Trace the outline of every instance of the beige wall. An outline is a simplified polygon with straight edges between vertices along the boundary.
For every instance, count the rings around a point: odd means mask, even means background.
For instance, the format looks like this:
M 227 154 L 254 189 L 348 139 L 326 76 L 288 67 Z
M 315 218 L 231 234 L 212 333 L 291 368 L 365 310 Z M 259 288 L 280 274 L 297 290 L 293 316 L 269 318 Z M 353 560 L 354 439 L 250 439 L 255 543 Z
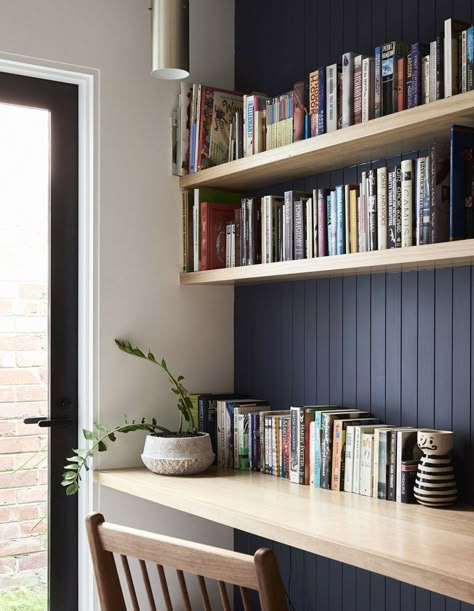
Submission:
M 178 88 L 177 83 L 152 80 L 149 74 L 149 0 L 4 0 L 0 5 L 0 53 L 11 53 L 100 69 L 99 120 L 99 216 L 97 264 L 99 276 L 96 326 L 98 346 L 98 404 L 95 417 L 110 425 L 120 422 L 123 416 L 156 416 L 166 425 L 174 425 L 173 399 L 164 380 L 152 368 L 119 352 L 112 343 L 115 337 L 128 337 L 166 357 L 171 369 L 185 375 L 189 390 L 199 391 L 226 390 L 232 387 L 233 373 L 233 292 L 231 288 L 177 287 L 177 276 L 180 265 L 180 200 L 176 178 L 169 171 L 169 117 Z M 191 5 L 191 26 L 192 78 L 227 87 L 233 85 L 233 0 L 195 0 Z M 223 528 L 204 528 L 187 517 L 132 499 L 119 500 L 107 490 L 101 490 L 98 507 L 112 519 L 168 532 L 191 534 L 194 538 L 227 545 L 231 545 L 231 532 Z M 103 462 L 106 467 L 138 464 L 142 440 L 136 433 L 119 441 Z

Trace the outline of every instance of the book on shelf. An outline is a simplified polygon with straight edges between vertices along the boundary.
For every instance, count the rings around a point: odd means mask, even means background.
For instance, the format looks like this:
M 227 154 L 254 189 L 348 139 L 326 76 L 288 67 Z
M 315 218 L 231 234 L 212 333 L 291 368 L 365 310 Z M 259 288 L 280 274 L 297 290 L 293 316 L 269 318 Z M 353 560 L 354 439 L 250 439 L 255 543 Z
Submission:
M 373 483 L 372 487 L 373 495 L 376 498 L 386 499 L 386 479 L 387 457 L 386 448 L 387 450 L 387 431 L 394 427 L 391 425 L 385 425 L 384 427 L 376 428 L 374 431 L 374 445 L 373 450 L 374 454 L 373 475 Z
M 226 204 L 206 201 L 201 203 L 200 215 L 201 221 L 201 243 L 200 266 L 201 271 L 226 267 L 226 226 L 234 220 L 234 210 L 239 209 L 239 204 Z
M 401 161 L 401 247 L 411 246 L 413 243 L 413 161 L 410 159 L 406 159 Z
M 456 125 L 451 126 L 450 143 L 450 225 L 449 236 L 450 240 L 455 240 L 474 237 L 473 200 L 473 190 L 474 175 L 473 171 L 474 159 L 474 128 Z
M 217 456 L 218 452 L 217 441 L 217 400 L 237 398 L 234 393 L 223 393 L 221 394 L 200 394 L 198 397 L 198 431 L 209 433 L 212 447 L 215 456 L 213 464 L 217 464 Z
M 395 500 L 402 503 L 402 464 L 404 463 L 417 464 L 422 454 L 417 444 L 417 428 L 406 428 L 397 430 L 396 447 L 396 471 L 395 494 Z M 404 498 L 413 498 L 413 486 L 410 493 L 410 479 L 405 475 L 404 490 Z M 406 469 L 403 472 L 406 474 L 410 471 Z
M 448 141 L 439 141 L 432 144 L 429 149 L 430 181 L 430 243 L 437 243 L 449 240 L 450 200 L 450 145 Z
M 382 79 L 382 99 L 381 103 L 382 111 L 382 115 L 385 116 L 398 111 L 398 66 L 397 62 L 400 57 L 406 57 L 410 48 L 406 43 L 395 41 L 382 44 L 382 57 L 381 61 Z
M 460 33 L 469 28 L 471 24 L 457 19 L 450 18 L 444 21 L 444 97 L 449 97 L 458 93 L 462 88 L 459 87 L 458 52 L 458 37 Z
M 338 120 L 341 109 L 341 102 L 339 90 L 339 75 L 342 74 L 342 69 L 340 64 L 332 64 L 326 67 L 326 132 L 328 133 L 338 129 Z
M 371 424 L 369 425 L 356 425 L 353 427 L 352 450 L 352 482 L 351 491 L 354 493 L 360 494 L 362 458 L 363 456 L 362 442 L 364 433 L 373 435 L 376 429 L 385 427 L 387 425 L 381 424 Z M 351 465 L 346 465 L 346 473 L 350 466 Z M 371 484 L 366 483 L 371 491 Z
M 374 451 L 374 434 L 369 432 L 364 432 L 361 437 L 360 458 L 360 478 L 359 493 L 364 496 L 372 496 L 373 492 L 372 486 L 373 486 Z
M 352 52 L 345 52 L 342 57 L 342 128 L 348 127 L 354 123 L 354 59 L 357 54 Z

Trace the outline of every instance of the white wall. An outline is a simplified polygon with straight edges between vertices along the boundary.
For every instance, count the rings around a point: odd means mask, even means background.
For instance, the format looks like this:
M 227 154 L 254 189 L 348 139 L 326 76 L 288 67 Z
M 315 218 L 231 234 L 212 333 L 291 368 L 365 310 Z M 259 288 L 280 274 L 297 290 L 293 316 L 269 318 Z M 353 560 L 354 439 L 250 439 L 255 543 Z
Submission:
M 201 392 L 227 390 L 233 385 L 233 292 L 231 288 L 179 287 L 177 283 L 181 252 L 180 233 L 181 210 L 177 179 L 170 175 L 169 119 L 179 84 L 151 79 L 149 74 L 150 20 L 147 0 L 4 0 L 0 5 L 0 53 L 9 53 L 94 68 L 100 71 L 98 140 L 99 144 L 99 216 L 97 262 L 98 279 L 96 332 L 97 336 L 97 402 L 95 418 L 109 425 L 120 423 L 125 413 L 130 417 L 155 416 L 167 426 L 175 426 L 174 402 L 165 380 L 152 366 L 121 353 L 114 346 L 114 337 L 129 338 L 160 355 L 165 355 L 172 370 L 185 376 L 188 389 Z M 234 45 L 233 0 L 193 0 L 191 4 L 191 79 L 227 87 L 233 87 L 233 49 Z M 97 505 L 109 519 L 165 532 L 190 534 L 194 539 L 231 546 L 231 531 L 222 527 L 203 528 L 201 522 L 138 500 L 102 489 Z M 102 467 L 139 465 L 143 438 L 138 433 L 121 439 L 102 460 Z

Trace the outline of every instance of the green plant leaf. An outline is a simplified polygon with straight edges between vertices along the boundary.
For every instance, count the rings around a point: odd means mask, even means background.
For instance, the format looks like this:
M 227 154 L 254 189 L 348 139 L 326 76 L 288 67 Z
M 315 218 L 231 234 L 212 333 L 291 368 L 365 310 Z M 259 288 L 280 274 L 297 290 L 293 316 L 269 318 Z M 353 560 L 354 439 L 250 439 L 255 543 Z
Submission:
M 69 496 L 77 494 L 79 488 L 77 484 L 78 483 L 71 483 L 66 489 L 66 494 Z
M 103 452 L 107 450 L 106 444 L 102 441 L 99 441 L 98 444 L 98 450 L 99 452 Z
M 74 463 L 77 463 L 82 459 L 78 456 L 74 456 L 66 458 L 67 461 Z
M 100 432 L 104 434 L 106 434 L 108 433 L 108 429 L 105 426 L 98 423 L 94 423 L 95 428 Z
M 96 435 L 93 432 L 86 429 L 83 429 L 83 435 L 85 439 L 91 441 L 95 442 L 98 440 Z
M 64 468 L 65 470 L 78 471 L 79 467 L 80 466 L 76 464 L 73 464 L 69 465 L 65 465 Z
M 116 437 L 114 433 L 109 433 L 108 436 L 109 440 L 113 442 L 117 441 L 116 440 Z
M 79 457 L 83 459 L 87 457 L 88 451 L 87 449 L 77 448 L 79 449 L 73 449 L 73 452 L 77 454 Z
M 62 476 L 64 481 L 74 480 L 76 477 L 76 473 L 70 471 L 66 471 Z
M 181 375 L 177 377 L 178 382 L 179 382 L 183 380 L 184 380 L 184 376 Z

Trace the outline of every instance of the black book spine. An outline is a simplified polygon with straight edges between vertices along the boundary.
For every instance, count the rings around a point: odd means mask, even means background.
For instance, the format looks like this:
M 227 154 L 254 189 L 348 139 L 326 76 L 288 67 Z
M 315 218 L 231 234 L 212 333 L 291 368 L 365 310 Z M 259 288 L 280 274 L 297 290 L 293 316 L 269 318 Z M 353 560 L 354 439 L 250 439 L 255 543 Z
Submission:
M 401 182 L 401 167 L 397 165 L 396 172 L 396 188 L 395 192 L 396 202 L 396 246 L 397 248 L 401 247 L 401 236 L 402 214 L 402 205 Z
M 396 449 L 397 431 L 389 431 L 387 435 L 387 500 L 396 501 Z
M 241 263 L 241 209 L 236 209 L 234 214 L 235 234 L 235 265 L 240 267 Z
M 248 231 L 247 218 L 247 211 L 246 200 L 242 198 L 241 205 L 241 212 L 240 235 L 240 251 L 241 265 L 246 265 L 247 257 L 247 244 L 248 240 L 247 235 Z
M 262 228 L 261 224 L 262 220 L 261 213 L 261 207 L 258 205 L 254 205 L 254 214 L 255 218 L 254 227 L 254 242 L 255 246 L 254 259 L 255 264 L 262 263 L 262 245 L 261 241 L 262 235 Z
M 284 207 L 283 205 L 278 208 L 277 223 L 277 231 L 278 235 L 277 244 L 277 256 L 276 261 L 283 261 L 283 234 L 284 212 Z
M 198 431 L 204 432 L 208 432 L 207 427 L 207 417 L 205 420 L 204 414 L 204 410 L 205 398 L 199 395 L 198 400 Z
M 401 503 L 412 503 L 416 502 L 414 494 L 414 488 L 417 471 L 417 461 L 402 461 L 400 475 L 401 479 L 400 483 L 401 487 Z

